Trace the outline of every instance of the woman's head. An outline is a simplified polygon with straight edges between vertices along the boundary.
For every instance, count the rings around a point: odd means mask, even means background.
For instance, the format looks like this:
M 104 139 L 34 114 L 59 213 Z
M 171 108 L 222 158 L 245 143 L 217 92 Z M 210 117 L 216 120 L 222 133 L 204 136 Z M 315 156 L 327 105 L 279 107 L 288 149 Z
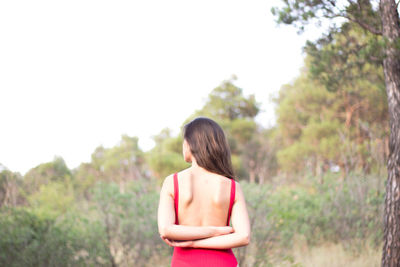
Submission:
M 230 149 L 224 133 L 221 127 L 214 121 L 205 117 L 198 117 L 185 125 L 183 129 L 183 137 L 189 146 L 191 154 L 195 158 L 197 165 L 211 172 L 215 173 L 234 179 L 234 175 L 231 160 Z

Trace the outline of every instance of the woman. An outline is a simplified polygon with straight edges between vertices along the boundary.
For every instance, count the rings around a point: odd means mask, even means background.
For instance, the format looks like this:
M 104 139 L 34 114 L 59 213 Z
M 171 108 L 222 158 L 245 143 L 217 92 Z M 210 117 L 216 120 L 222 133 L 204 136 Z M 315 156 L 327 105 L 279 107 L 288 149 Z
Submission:
M 160 194 L 160 198 L 158 210 L 158 225 L 161 238 L 174 249 L 172 258 L 171 267 L 180 267 L 189 266 L 193 267 L 202 266 L 234 267 L 239 266 L 231 248 L 248 245 L 250 241 L 250 225 L 244 196 L 241 187 L 234 179 L 229 146 L 223 131 L 217 123 L 209 118 L 199 117 L 185 125 L 183 129 L 183 156 L 185 161 L 192 163 L 190 167 L 178 173 L 172 174 L 165 178 Z M 232 221 L 232 227 L 229 226 L 230 217 Z

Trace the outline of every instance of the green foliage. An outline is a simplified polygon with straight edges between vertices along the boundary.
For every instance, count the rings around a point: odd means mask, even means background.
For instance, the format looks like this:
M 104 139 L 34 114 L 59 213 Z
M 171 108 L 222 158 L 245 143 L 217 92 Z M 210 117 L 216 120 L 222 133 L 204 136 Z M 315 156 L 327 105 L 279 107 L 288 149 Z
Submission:
M 328 34 L 323 36 L 314 43 L 308 41 L 304 49 L 306 53 L 310 56 L 310 77 L 325 86 L 326 90 L 333 91 L 340 90 L 345 86 L 349 87 L 348 90 L 356 89 L 353 84 L 359 81 L 375 81 L 383 83 L 382 74 L 381 70 L 378 75 L 376 71 L 382 65 L 384 56 L 383 53 L 384 43 L 382 37 L 369 33 L 362 29 L 354 23 L 343 23 L 340 29 L 332 30 Z
M 160 182 L 167 176 L 179 170 L 189 167 L 190 165 L 184 161 L 182 153 L 182 145 L 183 141 L 182 136 L 172 137 L 170 129 L 167 128 L 162 130 L 159 134 L 153 137 L 154 141 L 155 139 L 156 146 L 146 154 L 146 158 L 149 165 L 152 171 L 154 177 Z
M 158 235 L 156 216 L 159 195 L 154 183 L 143 179 L 136 182 L 130 182 L 125 188 L 126 192 L 120 192 L 120 186 L 114 183 L 98 183 L 92 188 L 93 201 L 89 203 L 82 201 L 80 209 L 70 210 L 57 216 L 48 211 L 40 213 L 36 209 L 22 208 L 1 208 L 0 213 L 0 266 L 110 266 L 112 262 L 124 266 L 135 264 L 139 266 L 151 266 L 152 259 L 159 260 L 169 253 L 168 246 L 164 245 Z M 42 203 L 39 210 L 45 211 L 47 207 Z M 57 197 L 53 197 L 52 201 L 57 201 Z
M 312 245 L 327 241 L 337 242 L 347 240 L 368 239 L 376 245 L 381 244 L 379 239 L 382 235 L 380 218 L 383 213 L 383 182 L 378 176 L 362 176 L 355 174 L 350 175 L 344 180 L 338 179 L 337 175 L 328 174 L 319 180 L 312 176 L 306 177 L 302 184 L 295 187 L 289 187 L 283 186 L 270 196 L 269 205 L 271 209 L 269 216 L 270 220 L 274 221 L 280 236 L 281 243 L 288 246 L 293 236 L 299 234 L 305 236 L 308 243 Z
M 304 169 L 307 165 L 307 161 L 317 158 L 321 161 L 332 161 L 337 162 L 338 155 L 340 150 L 337 149 L 339 142 L 339 131 L 342 126 L 335 117 L 335 108 L 338 101 L 333 93 L 327 91 L 308 79 L 307 77 L 302 75 L 291 85 L 285 86 L 279 96 L 276 100 L 277 104 L 278 126 L 277 131 L 283 140 L 283 146 L 281 146 L 277 153 L 278 162 L 282 170 L 293 173 Z
M 166 248 L 160 240 L 157 228 L 156 212 L 158 205 L 159 194 L 154 185 L 154 183 L 144 179 L 137 181 L 128 183 L 125 188 L 126 192 L 121 192 L 120 186 L 114 183 L 99 183 L 93 188 L 94 204 L 91 208 L 93 215 L 100 223 L 104 238 L 104 246 L 110 247 L 110 256 L 116 264 L 125 266 L 129 265 L 133 262 L 139 266 L 144 266 L 154 255 L 158 251 L 162 252 Z
M 231 122 L 230 128 L 230 132 L 231 134 L 239 144 L 244 144 L 248 142 L 248 141 L 252 139 L 256 132 L 257 128 L 256 122 L 254 120 L 246 119 L 236 119 Z
M 273 192 L 272 184 L 263 184 L 262 186 L 244 181 L 243 180 L 240 184 L 244 193 L 251 224 L 251 243 L 250 247 L 245 247 L 237 248 L 234 252 L 238 259 L 241 265 L 245 262 L 251 262 L 252 257 L 254 260 L 251 266 L 266 266 L 264 264 L 269 262 L 270 253 L 265 252 L 271 250 L 279 234 L 274 228 L 273 221 L 268 218 L 268 216 L 271 211 L 270 196 Z
M 185 124 L 199 116 L 206 116 L 216 121 L 224 130 L 231 150 L 233 167 L 236 175 L 240 179 L 247 180 L 251 172 L 259 174 L 256 169 L 255 161 L 260 165 L 260 159 L 257 159 L 255 155 L 260 154 L 264 148 L 263 146 L 253 147 L 252 153 L 245 153 L 249 143 L 254 142 L 262 135 L 259 125 L 255 122 L 255 118 L 260 111 L 260 103 L 257 102 L 254 95 L 244 96 L 243 90 L 234 84 L 235 76 L 232 79 L 224 81 L 209 94 L 205 104 L 200 110 L 196 110 L 184 123 Z
M 316 174 L 334 165 L 340 166 L 341 171 L 345 174 L 353 170 L 361 170 L 368 173 L 372 170 L 378 170 L 385 164 L 386 152 L 384 141 L 388 138 L 387 115 L 387 101 L 382 68 L 379 64 L 381 57 L 379 50 L 367 54 L 377 60 L 375 62 L 358 54 L 380 40 L 380 38 L 367 33 L 354 24 L 344 23 L 340 31 L 331 32 L 314 44 L 308 43 L 305 50 L 307 54 L 305 65 L 300 76 L 291 84 L 283 86 L 278 97 L 274 100 L 277 104 L 277 131 L 282 139 L 282 145 L 277 153 L 280 168 L 285 172 L 292 173 L 308 169 Z M 374 150 L 372 144 L 380 148 Z
M 304 49 L 307 54 L 305 68 L 302 74 L 293 84 L 282 88 L 278 102 L 279 106 L 277 110 L 279 132 L 284 136 L 283 140 L 284 146 L 282 152 L 278 152 L 281 165 L 286 172 L 297 164 L 290 164 L 283 156 L 288 156 L 292 159 L 298 159 L 297 172 L 302 166 L 313 166 L 314 174 L 319 169 L 328 167 L 333 164 L 340 166 L 342 172 L 347 173 L 353 170 L 362 170 L 369 174 L 372 170 L 380 171 L 380 166 L 386 163 L 387 153 L 386 144 L 388 136 L 388 127 L 385 122 L 388 121 L 387 100 L 383 76 L 382 65 L 385 50 L 389 44 L 382 36 L 382 24 L 377 5 L 373 5 L 369 0 L 344 2 L 328 1 L 283 0 L 279 7 L 275 7 L 271 10 L 279 23 L 290 24 L 303 31 L 305 26 L 312 22 L 322 23 L 327 21 L 330 26 L 323 36 L 314 42 L 308 41 Z M 337 132 L 336 137 L 331 134 L 324 140 L 318 141 L 318 145 L 310 148 L 313 152 L 305 163 L 302 155 L 298 154 L 308 143 L 301 145 L 294 144 L 305 142 L 305 131 L 309 127 L 312 119 L 314 122 L 313 129 L 321 128 L 314 124 L 324 120 L 337 126 Z M 325 94 L 326 98 L 304 100 L 310 97 L 310 92 L 319 92 L 319 96 Z M 312 114 L 308 108 L 310 106 L 316 107 Z M 346 20 L 337 21 L 338 17 Z M 379 148 L 372 151 L 372 147 Z M 300 114 L 290 113 L 296 111 Z
M 137 179 L 144 175 L 144 155 L 138 145 L 138 137 L 130 137 L 126 135 L 122 135 L 121 139 L 118 145 L 111 148 L 98 147 L 92 155 L 92 165 L 105 180 L 112 179 L 110 180 L 117 181 L 130 180 Z
M 251 156 L 256 154 L 257 149 L 261 150 L 261 146 L 252 148 L 253 154 L 243 155 L 250 141 L 257 138 L 261 135 L 259 127 L 253 118 L 260 112 L 259 104 L 255 99 L 254 95 L 244 96 L 242 89 L 234 85 L 233 79 L 225 81 L 219 86 L 213 89 L 209 95 L 204 106 L 200 110 L 196 110 L 192 115 L 187 118 L 181 128 L 187 123 L 196 117 L 201 116 L 209 117 L 219 123 L 224 130 L 231 148 L 232 162 L 236 176 L 245 179 L 249 176 L 249 164 Z M 182 146 L 183 138 L 181 134 L 175 137 L 171 133 L 171 129 L 163 129 L 159 134 L 154 137 L 156 145 L 152 150 L 147 153 L 146 157 L 154 176 L 160 180 L 160 181 L 168 175 L 176 171 L 189 167 L 190 165 L 183 161 L 182 150 Z M 250 168 L 254 169 L 254 164 Z M 253 162 L 257 159 L 253 158 Z M 258 158 L 257 162 L 261 162 Z
M 343 180 L 336 174 L 328 173 L 321 177 L 317 177 L 310 175 L 302 176 L 290 179 L 300 181 L 296 184 L 280 181 L 283 177 L 278 177 L 270 183 L 259 185 L 244 181 L 240 183 L 245 195 L 252 229 L 250 247 L 236 248 L 234 252 L 240 260 L 241 265 L 258 266 L 269 266 L 274 261 L 285 261 L 294 257 L 290 253 L 293 244 L 294 238 L 304 239 L 307 245 L 312 247 L 321 245 L 327 242 L 340 243 L 349 250 L 358 253 L 357 249 L 367 241 L 374 248 L 380 248 L 382 239 L 381 219 L 383 214 L 384 186 L 383 180 L 378 175 L 366 175 L 352 173 Z
M 298 142 L 297 142 L 292 145 L 287 147 L 284 149 L 278 151 L 277 154 L 277 159 L 280 166 L 283 170 L 286 170 L 292 172 L 301 171 L 304 167 L 304 166 L 298 163 L 303 162 L 305 162 L 307 159 L 310 152 L 308 148 L 305 144 Z
M 117 183 L 123 184 L 129 181 L 136 180 L 144 177 L 148 177 L 149 173 L 145 157 L 145 153 L 139 148 L 137 137 L 131 137 L 123 134 L 119 143 L 115 146 L 110 148 L 106 148 L 102 146 L 97 147 L 91 156 L 91 162 L 87 163 L 83 163 L 73 172 L 74 180 L 74 188 L 77 198 L 85 198 L 90 199 L 91 195 L 90 190 L 97 181 L 113 181 Z
M 75 208 L 75 203 L 74 194 L 71 182 L 65 181 L 63 182 L 52 182 L 45 185 L 41 185 L 38 191 L 28 196 L 27 195 L 28 202 L 33 211 L 38 217 L 43 218 L 55 218 L 64 213 Z
M 25 208 L 3 208 L 0 212 L 0 266 L 7 266 L 88 266 L 77 258 L 77 253 L 84 248 L 85 243 L 91 245 L 85 249 L 94 249 L 96 246 L 96 237 L 92 235 L 91 240 L 85 240 L 87 236 L 84 228 L 79 228 L 75 223 L 75 216 L 58 221 L 53 218 L 38 217 L 36 214 Z M 97 251 L 98 258 L 102 255 Z
M 92 163 L 81 163 L 79 167 L 74 171 L 74 190 L 77 199 L 81 198 L 85 197 L 83 198 L 89 199 L 90 197 L 90 190 L 95 183 L 102 178 L 101 176 L 101 172 L 94 167 Z
M 30 194 L 37 191 L 43 185 L 45 185 L 51 182 L 61 182 L 71 176 L 71 172 L 66 165 L 64 160 L 60 157 L 54 157 L 54 161 L 41 164 L 27 172 L 24 177 L 24 189 L 27 194 Z
M 5 168 L 0 171 L 0 207 L 5 206 L 15 206 L 18 204 L 23 203 L 23 198 L 21 192 L 21 188 L 23 183 L 23 179 L 19 173 L 14 173 L 9 170 Z M 0 163 L 0 169 L 2 166 Z
M 227 80 L 222 83 L 219 87 L 217 87 L 209 94 L 208 99 L 201 112 L 206 116 L 225 121 L 232 121 L 239 118 L 254 118 L 259 112 L 259 103 L 255 101 L 255 96 L 251 95 L 247 98 L 243 96 L 242 89 L 238 87 L 233 84 L 233 80 Z
M 295 26 L 300 32 L 304 31 L 305 27 L 310 23 L 314 22 L 318 25 L 327 20 L 334 21 L 331 30 L 336 29 L 335 19 L 340 18 L 344 18 L 356 22 L 361 25 L 366 29 L 378 33 L 380 30 L 381 23 L 378 8 L 373 6 L 369 0 L 355 1 L 348 1 L 340 2 L 336 1 L 312 0 L 283 0 L 280 7 L 274 7 L 270 10 L 276 18 L 277 23 L 281 23 Z
M 100 181 L 94 184 L 89 190 L 90 200 L 82 199 L 75 199 L 76 206 L 72 209 L 66 207 L 71 206 L 72 186 L 63 186 L 61 182 L 52 182 L 41 187 L 39 193 L 31 197 L 32 208 L 14 207 L 4 207 L 0 209 L 0 266 L 110 266 L 114 264 L 122 266 L 134 265 L 145 266 L 165 265 L 169 263 L 172 251 L 158 237 L 156 212 L 159 198 L 159 190 L 155 180 L 141 178 L 124 184 L 119 183 Z M 290 181 L 297 180 L 298 184 L 286 183 L 280 176 L 261 185 L 240 180 L 246 198 L 251 224 L 252 234 L 250 246 L 236 249 L 235 254 L 243 265 L 268 266 L 277 257 L 282 260 L 291 258 L 290 249 L 294 236 L 302 235 L 311 247 L 327 241 L 340 242 L 351 249 L 357 240 L 368 241 L 375 247 L 380 245 L 382 235 L 381 224 L 384 184 L 380 176 L 352 174 L 341 180 L 337 174 L 327 174 L 320 177 L 310 176 L 291 177 Z M 269 251 L 282 251 L 273 256 Z M 273 131 L 265 134 L 272 137 Z

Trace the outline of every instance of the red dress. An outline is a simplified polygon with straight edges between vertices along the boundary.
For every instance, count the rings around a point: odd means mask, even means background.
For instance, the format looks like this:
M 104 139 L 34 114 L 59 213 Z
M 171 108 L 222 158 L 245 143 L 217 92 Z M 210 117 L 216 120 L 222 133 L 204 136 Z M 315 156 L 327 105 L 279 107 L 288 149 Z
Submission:
M 214 249 L 196 248 L 174 247 L 174 250 L 171 263 L 171 267 L 230 267 L 236 267 L 238 264 L 237 260 L 231 249 Z M 175 224 L 179 224 L 178 221 L 178 211 L 179 189 L 177 177 L 177 172 L 174 175 L 174 191 L 175 213 Z M 227 221 L 227 226 L 229 226 L 229 222 L 231 214 L 233 204 L 235 197 L 235 181 L 231 178 L 231 187 L 230 202 Z

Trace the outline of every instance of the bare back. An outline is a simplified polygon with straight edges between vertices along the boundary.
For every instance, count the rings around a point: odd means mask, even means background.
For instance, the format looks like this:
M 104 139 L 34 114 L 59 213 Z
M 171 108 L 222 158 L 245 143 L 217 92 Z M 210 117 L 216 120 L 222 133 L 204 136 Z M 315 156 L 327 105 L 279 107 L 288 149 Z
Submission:
M 179 194 L 178 213 L 178 220 L 180 225 L 201 226 L 225 226 L 227 221 L 230 201 L 231 179 L 214 173 L 209 173 L 195 174 L 188 168 L 178 173 Z

